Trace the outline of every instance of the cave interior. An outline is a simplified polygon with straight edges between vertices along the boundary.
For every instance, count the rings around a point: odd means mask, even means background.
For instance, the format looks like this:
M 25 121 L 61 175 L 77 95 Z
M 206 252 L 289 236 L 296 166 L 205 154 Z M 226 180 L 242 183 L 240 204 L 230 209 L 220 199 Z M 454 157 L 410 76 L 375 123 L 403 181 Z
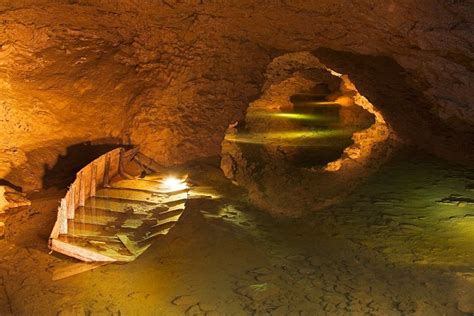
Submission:
M 471 0 L 354 0 L 288 1 L 222 0 L 0 0 L 0 315 L 462 315 L 474 315 L 474 7 Z

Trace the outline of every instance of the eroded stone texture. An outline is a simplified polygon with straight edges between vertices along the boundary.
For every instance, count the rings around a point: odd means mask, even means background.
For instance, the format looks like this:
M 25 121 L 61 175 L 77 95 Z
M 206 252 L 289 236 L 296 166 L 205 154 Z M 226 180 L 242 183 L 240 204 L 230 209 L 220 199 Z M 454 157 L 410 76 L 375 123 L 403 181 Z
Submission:
M 4 237 L 5 233 L 6 223 L 5 225 L 7 213 L 10 209 L 20 208 L 19 207 L 31 206 L 31 202 L 22 194 L 9 187 L 5 186 L 0 186 L 0 239 Z
M 453 120 L 451 126 L 444 124 L 439 116 L 435 115 L 426 96 L 420 93 L 416 88 L 419 83 L 413 82 L 403 69 L 392 60 L 385 57 L 371 57 L 346 53 L 325 49 L 318 49 L 315 53 L 327 66 L 338 71 L 345 71 L 356 85 L 363 96 L 371 100 L 382 114 L 389 125 L 396 131 L 400 138 L 414 143 L 419 147 L 448 159 L 469 162 L 474 158 L 474 138 L 472 133 L 457 131 L 453 130 L 459 127 Z
M 339 201 L 348 193 L 365 177 L 375 171 L 390 153 L 393 146 L 398 144 L 398 136 L 385 121 L 383 114 L 360 93 L 347 75 L 338 74 L 324 66 L 318 59 L 308 52 L 302 52 L 284 55 L 272 61 L 265 74 L 266 80 L 261 98 L 250 104 L 244 121 L 230 125 L 222 146 L 222 158 L 221 167 L 225 175 L 247 189 L 251 203 L 277 216 L 295 216 L 318 210 Z M 336 124 L 330 123 L 326 126 L 319 120 L 309 129 L 296 120 L 281 121 L 271 119 L 276 114 L 282 114 L 286 110 L 291 110 L 298 105 L 291 101 L 292 96 L 301 93 L 314 94 L 321 90 L 321 95 L 327 95 L 325 109 L 315 117 L 327 120 L 327 107 L 337 111 L 338 120 Z M 345 129 L 352 130 L 351 126 L 358 126 L 350 137 L 352 141 L 347 148 L 341 147 L 342 156 L 332 161 L 325 161 L 322 166 L 314 160 L 310 165 L 295 164 L 295 159 L 300 160 L 306 156 L 316 158 L 332 156 L 332 146 L 342 141 L 334 136 Z M 270 115 L 270 119 L 264 119 L 266 115 Z M 331 100 L 338 103 L 327 102 Z
M 474 132 L 474 109 L 470 103 L 473 89 L 472 32 L 473 11 L 468 1 L 399 0 L 323 1 L 190 1 L 76 0 L 34 0 L 14 1 L 0 0 L 0 125 L 3 135 L 0 141 L 0 176 L 27 190 L 37 189 L 43 186 L 44 171 L 52 167 L 68 147 L 86 141 L 99 141 L 106 139 L 140 145 L 144 152 L 163 164 L 173 164 L 199 157 L 218 154 L 228 124 L 242 118 L 248 103 L 257 97 L 263 81 L 263 71 L 272 58 L 285 52 L 307 50 L 324 47 L 366 55 L 383 55 L 400 64 L 414 83 L 413 87 L 426 99 L 427 112 L 434 113 L 442 126 L 448 124 L 457 131 Z M 435 152 L 446 156 L 453 142 L 435 142 L 432 147 L 445 147 Z M 448 127 L 450 137 L 458 137 Z M 415 132 L 405 137 L 417 137 Z

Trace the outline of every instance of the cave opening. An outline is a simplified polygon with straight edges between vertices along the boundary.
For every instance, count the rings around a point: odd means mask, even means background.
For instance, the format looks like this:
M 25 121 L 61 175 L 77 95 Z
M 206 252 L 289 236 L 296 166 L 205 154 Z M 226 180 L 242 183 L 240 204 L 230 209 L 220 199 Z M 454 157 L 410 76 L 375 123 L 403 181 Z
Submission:
M 297 94 L 290 97 L 290 101 L 294 104 L 294 112 L 309 115 L 309 118 L 314 118 L 313 122 L 309 122 L 303 126 L 317 132 L 328 134 L 328 137 L 307 146 L 306 150 L 299 151 L 292 159 L 297 166 L 310 168 L 313 167 L 322 167 L 333 161 L 335 161 L 341 157 L 345 149 L 351 146 L 354 142 L 352 138 L 353 134 L 367 129 L 375 123 L 375 117 L 371 113 L 356 105 L 344 106 L 336 102 L 326 100 L 331 93 L 319 95 L 312 91 L 308 94 Z
M 275 58 L 267 67 L 265 75 L 266 80 L 260 97 L 248 106 L 244 120 L 230 125 L 223 142 L 221 167 L 225 175 L 249 191 L 249 198 L 255 205 L 277 216 L 299 216 L 341 201 L 346 194 L 380 165 L 390 153 L 390 146 L 397 142 L 395 133 L 386 122 L 381 112 L 361 94 L 348 76 L 335 72 L 322 63 L 310 52 L 297 52 L 283 55 Z
M 472 5 L 466 1 L 355 1 L 333 0 L 309 1 L 49 0 L 0 0 L 0 315 L 402 315 L 465 315 L 474 314 L 474 127 L 472 53 Z
M 320 168 L 340 158 L 346 148 L 354 144 L 353 134 L 364 130 L 375 124 L 375 116 L 358 105 L 342 105 L 336 102 L 328 100 L 335 91 L 330 92 L 326 84 L 319 84 L 311 90 L 298 93 L 290 96 L 291 108 L 284 110 L 272 110 L 260 109 L 249 112 L 232 140 L 241 144 L 242 148 L 252 160 L 257 161 L 260 154 L 259 148 L 273 147 L 280 155 L 274 159 L 281 159 L 296 167 L 309 168 Z
M 80 170 L 92 161 L 104 154 L 116 148 L 121 148 L 130 149 L 132 145 L 124 145 L 117 143 L 117 140 L 96 140 L 93 142 L 86 142 L 72 145 L 67 147 L 65 155 L 60 155 L 53 166 L 51 168 L 45 163 L 44 170 L 44 174 L 42 180 L 42 188 L 47 189 L 54 187 L 59 189 L 63 189 L 70 185 L 73 182 L 76 175 Z

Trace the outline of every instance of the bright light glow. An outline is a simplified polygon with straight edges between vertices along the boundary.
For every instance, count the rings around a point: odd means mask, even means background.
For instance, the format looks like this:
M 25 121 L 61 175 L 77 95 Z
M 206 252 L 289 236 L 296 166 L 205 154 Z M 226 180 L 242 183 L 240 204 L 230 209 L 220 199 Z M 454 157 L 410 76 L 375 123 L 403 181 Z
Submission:
M 324 117 L 312 114 L 292 113 L 277 113 L 273 115 L 274 117 L 287 119 L 302 120 L 310 120 L 317 121 L 326 120 L 326 118 Z
M 170 176 L 163 179 L 162 184 L 163 188 L 164 188 L 171 191 L 177 191 L 186 189 L 188 187 L 184 179 L 179 179 L 175 177 L 171 176 Z
M 225 137 L 226 140 L 238 143 L 263 144 L 274 142 L 283 141 L 293 141 L 299 139 L 323 139 L 327 138 L 345 136 L 352 135 L 352 131 L 345 129 L 334 129 L 332 130 L 310 131 L 294 131 L 278 132 L 256 133 L 251 133 L 229 134 Z
M 322 121 L 327 120 L 327 118 L 320 115 L 310 114 L 299 113 L 289 112 L 253 112 L 255 113 L 247 114 L 248 117 L 263 118 L 289 119 L 292 120 L 305 120 Z

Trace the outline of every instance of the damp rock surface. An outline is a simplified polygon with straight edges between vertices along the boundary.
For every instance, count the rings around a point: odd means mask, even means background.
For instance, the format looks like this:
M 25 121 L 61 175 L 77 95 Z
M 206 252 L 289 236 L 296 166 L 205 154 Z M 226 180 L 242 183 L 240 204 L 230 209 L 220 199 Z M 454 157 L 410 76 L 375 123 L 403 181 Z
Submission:
M 309 51 L 324 47 L 336 50 L 327 54 L 321 51 L 315 53 L 323 62 L 344 74 L 349 73 L 356 86 L 365 88 L 361 92 L 383 107 L 406 139 L 422 139 L 417 143 L 440 155 L 468 159 L 472 154 L 462 157 L 459 152 L 470 148 L 465 141 L 454 142 L 442 141 L 443 137 L 462 139 L 473 130 L 474 117 L 472 103 L 473 76 L 471 67 L 473 34 L 469 22 L 474 19 L 469 1 L 429 1 L 422 4 L 408 0 L 386 1 L 288 1 L 264 2 L 246 1 L 218 3 L 208 2 L 106 0 L 4 1 L 0 2 L 0 96 L 0 127 L 3 133 L 0 142 L 0 176 L 28 191 L 44 187 L 44 176 L 50 176 L 61 157 L 73 146 L 89 141 L 99 144 L 131 143 L 140 145 L 144 152 L 165 165 L 218 154 L 227 125 L 242 118 L 249 102 L 258 97 L 264 84 L 264 70 L 273 58 L 286 52 Z M 382 55 L 398 67 L 386 68 L 386 61 L 371 58 Z M 407 74 L 396 81 L 396 89 L 391 89 L 395 73 Z M 367 57 L 369 68 L 357 63 L 360 56 Z M 416 126 L 423 126 L 424 134 L 413 131 Z M 345 51 L 346 55 L 335 56 L 338 51 Z M 380 73 L 381 77 L 371 77 L 371 73 Z M 443 133 L 432 133 L 440 127 Z M 431 142 L 427 134 L 436 136 Z
M 25 195 L 7 186 L 0 186 L 0 239 L 4 238 L 7 233 L 7 224 L 12 221 L 13 217 L 11 213 L 20 208 L 27 208 L 32 204 L 25 196 Z
M 383 113 L 360 93 L 348 77 L 333 72 L 320 63 L 316 57 L 308 52 L 301 52 L 288 54 L 275 58 L 267 68 L 265 75 L 265 88 L 260 98 L 250 104 L 244 120 L 229 126 L 222 147 L 222 156 L 221 167 L 225 175 L 249 191 L 249 199 L 256 206 L 276 216 L 301 216 L 335 203 L 381 165 L 392 152 L 392 148 L 399 145 L 397 134 L 386 122 Z
M 34 215 L 22 214 L 11 228 L 14 238 L 0 241 L 0 315 L 41 315 L 82 312 L 93 315 L 153 314 L 168 315 L 213 315 L 270 314 L 281 315 L 358 314 L 395 315 L 406 314 L 439 315 L 460 315 L 471 312 L 474 289 L 472 242 L 472 208 L 435 202 L 451 195 L 474 198 L 466 186 L 474 178 L 471 169 L 409 152 L 398 155 L 338 204 L 297 220 L 276 220 L 248 205 L 244 192 L 220 175 L 218 160 L 206 160 L 185 167 L 192 182 L 197 183 L 182 218 L 169 234 L 157 240 L 145 254 L 132 263 L 102 265 L 64 279 L 53 281 L 55 275 L 76 269 L 77 262 L 56 254 L 49 255 L 46 241 L 55 218 L 55 208 L 63 192 L 50 191 L 31 196 L 32 208 L 40 212 Z M 43 290 L 38 291 L 39 282 Z

